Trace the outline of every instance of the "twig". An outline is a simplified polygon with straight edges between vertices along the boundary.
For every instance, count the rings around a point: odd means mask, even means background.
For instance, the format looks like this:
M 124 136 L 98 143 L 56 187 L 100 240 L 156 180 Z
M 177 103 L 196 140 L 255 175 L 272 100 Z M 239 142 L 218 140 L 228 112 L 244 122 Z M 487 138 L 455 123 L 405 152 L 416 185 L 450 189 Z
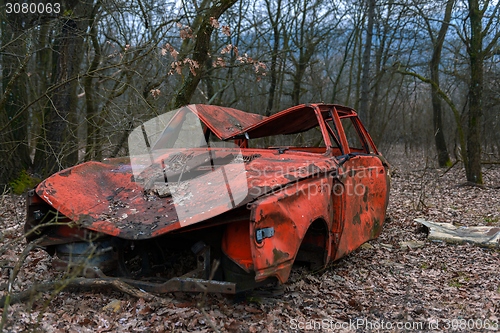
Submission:
M 438 177 L 442 177 L 449 171 L 459 162 L 461 161 L 457 159 L 443 174 Z
M 9 187 L 6 185 L 4 185 L 3 194 L 2 192 L 1 197 L 0 206 L 3 207 L 6 195 L 9 191 Z
M 115 278 L 95 278 L 91 279 L 87 278 L 74 278 L 72 279 L 66 279 L 34 285 L 27 290 L 14 294 L 8 294 L 0 299 L 0 306 L 4 306 L 8 303 L 13 304 L 24 302 L 38 294 L 51 291 L 57 290 L 61 291 L 68 288 L 84 288 L 107 287 L 113 287 L 118 290 L 138 298 L 142 298 L 150 302 L 155 302 L 162 306 L 166 306 L 171 305 L 171 302 L 163 298 L 141 290 Z M 4 316 L 6 313 L 5 308 L 4 310 Z
M 21 254 L 17 262 L 12 271 L 8 282 L 6 295 L 1 299 L 0 305 L 3 309 L 2 319 L 0 323 L 0 332 L 2 332 L 5 324 L 7 320 L 9 304 L 14 303 L 13 301 L 12 288 L 16 278 L 26 258 L 32 249 L 36 247 L 44 238 L 40 238 L 30 243 L 29 242 Z
M 211 318 L 209 317 L 204 308 L 206 304 L 207 295 L 207 291 L 205 290 L 203 294 L 202 299 L 197 305 L 198 308 L 204 316 L 207 321 L 207 322 L 215 332 L 219 333 L 220 332 L 215 324 Z M 214 260 L 212 266 L 211 273 L 210 271 L 209 281 L 210 281 L 214 278 L 216 271 L 220 265 L 220 261 L 218 260 Z

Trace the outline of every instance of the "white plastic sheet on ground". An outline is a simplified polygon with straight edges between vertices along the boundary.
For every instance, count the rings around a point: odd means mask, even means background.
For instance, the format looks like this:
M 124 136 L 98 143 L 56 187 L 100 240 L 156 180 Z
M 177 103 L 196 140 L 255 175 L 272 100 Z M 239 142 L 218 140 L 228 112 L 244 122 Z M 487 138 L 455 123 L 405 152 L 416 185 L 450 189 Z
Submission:
M 463 226 L 456 226 L 450 223 L 439 223 L 425 220 L 421 218 L 417 218 L 415 221 L 427 227 L 429 230 L 428 240 L 437 240 L 458 244 L 466 242 L 476 244 L 483 247 L 494 248 L 500 248 L 500 227 L 486 226 L 473 226 L 469 227 Z

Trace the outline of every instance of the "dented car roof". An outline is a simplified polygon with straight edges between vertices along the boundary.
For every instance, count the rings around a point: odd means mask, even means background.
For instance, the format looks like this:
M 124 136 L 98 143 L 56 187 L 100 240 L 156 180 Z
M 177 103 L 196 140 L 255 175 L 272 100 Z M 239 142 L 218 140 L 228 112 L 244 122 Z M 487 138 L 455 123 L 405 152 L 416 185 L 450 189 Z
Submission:
M 221 139 L 226 139 L 231 137 L 242 130 L 267 118 L 266 116 L 245 112 L 232 108 L 210 105 L 196 104 L 185 106 L 188 108 L 199 117 L 201 121 L 209 127 L 211 131 Z
M 314 110 L 314 106 L 305 104 L 292 107 L 268 117 L 265 117 L 234 134 L 231 138 L 243 137 L 247 136 L 251 138 L 258 138 L 266 136 L 270 133 L 277 134 L 294 134 L 309 130 L 313 127 L 318 125 L 319 120 L 316 117 Z M 334 109 L 338 112 L 340 117 L 351 115 L 356 115 L 356 112 L 351 108 L 339 105 L 324 104 L 319 106 L 323 112 L 328 112 Z

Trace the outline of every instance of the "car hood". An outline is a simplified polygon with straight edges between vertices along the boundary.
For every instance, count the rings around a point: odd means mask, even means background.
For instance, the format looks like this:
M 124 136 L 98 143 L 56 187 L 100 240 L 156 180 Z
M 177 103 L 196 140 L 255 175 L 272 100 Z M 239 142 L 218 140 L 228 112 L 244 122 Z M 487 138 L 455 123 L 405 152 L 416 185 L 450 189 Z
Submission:
M 101 162 L 87 162 L 52 175 L 37 186 L 36 193 L 57 211 L 74 221 L 78 221 L 81 227 L 126 239 L 146 239 L 201 222 L 242 206 L 260 197 L 309 177 L 319 176 L 332 171 L 337 165 L 336 160 L 317 154 L 261 149 L 204 149 L 199 148 L 188 150 L 170 150 L 165 152 L 151 163 L 147 161 L 151 156 L 111 159 Z

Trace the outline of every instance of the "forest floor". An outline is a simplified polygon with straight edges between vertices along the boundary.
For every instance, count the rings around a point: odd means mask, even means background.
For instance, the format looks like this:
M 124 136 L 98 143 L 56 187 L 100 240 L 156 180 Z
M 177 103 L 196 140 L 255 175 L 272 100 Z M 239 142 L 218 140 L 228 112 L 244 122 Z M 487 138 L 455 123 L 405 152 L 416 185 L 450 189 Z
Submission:
M 484 165 L 485 187 L 466 186 L 463 169 L 457 165 L 450 170 L 435 168 L 423 152 L 406 155 L 402 152 L 390 151 L 386 154 L 392 166 L 392 186 L 387 218 L 381 236 L 321 271 L 312 273 L 302 267 L 294 268 L 282 295 L 274 297 L 254 296 L 238 302 L 229 297 L 218 295 L 173 294 L 163 295 L 161 302 L 149 301 L 110 289 L 51 292 L 33 298 L 30 302 L 17 304 L 1 309 L 3 330 L 10 332 L 252 332 L 297 332 L 310 331 L 339 332 L 469 332 L 500 331 L 500 250 L 486 249 L 471 244 L 457 245 L 429 241 L 425 232 L 413 219 L 420 217 L 434 222 L 447 222 L 463 226 L 500 226 L 500 165 Z M 0 297 L 6 294 L 9 277 L 25 246 L 22 235 L 25 215 L 24 198 L 5 194 L 0 199 Z M 14 293 L 24 290 L 34 284 L 53 280 L 61 276 L 51 266 L 51 259 L 43 250 L 34 250 L 27 256 L 12 287 Z M 403 242 L 413 241 L 411 248 Z

